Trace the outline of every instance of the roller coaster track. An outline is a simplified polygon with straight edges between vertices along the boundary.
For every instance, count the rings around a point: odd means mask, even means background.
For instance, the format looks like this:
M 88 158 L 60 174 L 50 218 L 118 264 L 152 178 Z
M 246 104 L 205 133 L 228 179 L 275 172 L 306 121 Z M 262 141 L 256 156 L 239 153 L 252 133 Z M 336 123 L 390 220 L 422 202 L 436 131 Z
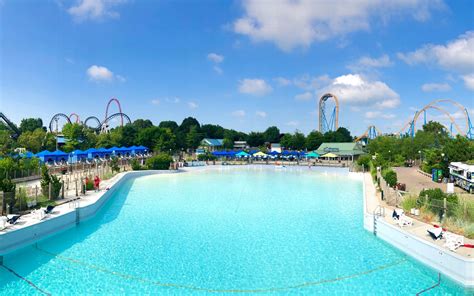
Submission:
M 0 117 L 13 132 L 13 133 L 12 137 L 15 139 L 19 137 L 21 133 L 21 131 L 17 128 L 15 124 L 8 119 L 1 111 L 0 113 Z
M 338 129 L 339 106 L 339 103 L 338 98 L 334 95 L 330 93 L 326 93 L 320 98 L 319 103 L 319 130 L 322 134 L 328 131 L 334 130 L 334 131 Z M 329 98 L 333 98 L 335 102 L 335 106 L 329 118 L 329 122 L 326 113 L 325 106 L 326 102 Z
M 364 139 L 373 139 L 378 136 L 382 135 L 381 131 L 376 127 L 373 125 L 372 125 L 367 128 L 367 129 L 363 134 L 354 140 L 354 142 L 358 142 Z
M 75 116 L 76 118 L 75 123 L 80 123 L 80 119 L 79 115 L 75 113 L 71 113 L 69 116 L 69 118 L 71 121 L 72 123 L 72 117 Z
M 106 112 L 104 122 L 107 122 L 108 117 L 109 118 L 108 114 L 109 108 L 112 102 L 115 102 L 117 104 L 119 111 L 120 112 L 114 114 L 123 114 L 119 100 L 115 98 L 111 98 L 108 103 L 106 108 Z M 123 127 L 123 117 L 121 117 L 121 124 Z
M 412 137 L 414 136 L 415 129 L 417 121 L 422 113 L 429 109 L 434 109 L 439 111 L 445 114 L 448 118 L 451 124 L 456 130 L 458 134 L 472 138 L 474 135 L 472 124 L 467 110 L 464 106 L 457 102 L 453 100 L 449 99 L 438 99 L 431 102 L 424 107 L 420 110 L 416 112 L 414 118 L 405 123 L 405 124 L 400 130 L 397 134 L 400 135 L 406 130 L 408 129 Z M 465 117 L 466 125 L 466 130 L 464 131 L 460 128 L 451 114 L 443 108 L 435 105 L 439 103 L 449 103 L 453 105 L 458 108 Z
M 83 125 L 87 127 L 96 131 L 100 131 L 102 124 L 98 118 L 94 116 L 89 116 L 91 117 L 88 117 L 84 120 Z M 91 121 L 95 121 L 96 123 L 97 124 L 93 126 L 89 125 L 90 120 Z
M 127 124 L 130 124 L 131 122 L 131 118 L 130 120 L 129 116 L 124 113 L 118 112 L 120 113 L 115 113 L 107 117 L 101 124 L 101 132 L 108 132 L 109 126 L 109 122 L 113 119 L 120 116 L 121 117 L 122 127 L 123 125 L 124 118 L 127 122 Z
M 50 132 L 58 132 L 58 126 L 56 126 L 56 130 L 54 130 L 54 125 L 53 127 L 54 122 L 58 122 L 60 118 L 64 118 L 67 122 L 67 123 L 71 123 L 71 121 L 69 117 L 66 114 L 62 113 L 56 113 L 52 118 L 49 124 L 49 128 Z

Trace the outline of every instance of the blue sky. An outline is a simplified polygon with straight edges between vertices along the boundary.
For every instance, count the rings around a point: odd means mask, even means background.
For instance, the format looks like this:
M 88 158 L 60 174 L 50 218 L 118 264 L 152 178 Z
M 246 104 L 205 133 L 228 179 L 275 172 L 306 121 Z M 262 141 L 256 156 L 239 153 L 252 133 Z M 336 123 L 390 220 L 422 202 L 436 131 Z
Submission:
M 194 116 L 202 123 L 217 123 L 225 127 L 246 131 L 259 131 L 276 124 L 284 132 L 299 130 L 306 133 L 318 127 L 317 102 L 324 92 L 333 92 L 340 99 L 340 125 L 348 127 L 355 134 L 360 134 L 372 123 L 384 132 L 396 132 L 416 111 L 434 99 L 451 98 L 466 106 L 473 117 L 474 101 L 474 1 L 444 1 L 439 0 L 387 1 L 368 0 L 352 1 L 319 1 L 315 0 L 287 1 L 153 1 L 127 0 L 21 1 L 0 0 L 0 110 L 16 122 L 25 117 L 42 117 L 46 124 L 54 113 L 78 113 L 82 119 L 92 115 L 104 118 L 106 102 L 112 97 L 120 99 L 123 109 L 132 119 L 149 118 L 156 124 L 163 120 L 174 120 L 180 123 L 186 116 Z M 465 129 L 463 113 L 450 104 L 440 104 L 453 115 L 461 129 Z M 428 119 L 447 120 L 439 111 L 428 111 Z

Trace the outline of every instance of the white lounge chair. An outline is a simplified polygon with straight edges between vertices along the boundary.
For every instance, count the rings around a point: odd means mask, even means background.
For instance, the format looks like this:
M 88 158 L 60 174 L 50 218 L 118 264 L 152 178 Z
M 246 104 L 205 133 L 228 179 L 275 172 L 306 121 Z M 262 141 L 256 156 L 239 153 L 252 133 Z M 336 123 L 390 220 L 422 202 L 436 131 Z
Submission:
M 394 209 L 393 213 L 392 214 L 392 218 L 395 220 L 400 220 L 400 217 L 405 214 L 404 213 L 403 209 Z
M 429 235 L 434 239 L 432 240 L 438 240 L 442 238 L 443 236 L 443 231 L 441 227 L 437 228 L 431 228 L 426 231 L 430 234 Z
M 413 226 L 413 219 L 403 214 L 399 217 L 398 221 L 398 225 L 401 227 L 409 226 Z
M 0 231 L 5 229 L 10 225 L 7 223 L 7 219 L 9 218 L 3 216 L 1 217 L 0 218 Z
M 460 235 L 455 234 L 448 232 L 447 231 L 445 235 L 446 241 L 447 242 L 443 245 L 446 247 L 450 250 L 454 252 L 458 248 L 463 245 L 464 245 L 464 237 Z
M 44 219 L 46 217 L 45 208 L 42 208 L 38 210 L 35 210 L 31 213 L 33 214 L 33 218 L 35 218 L 35 219 L 40 221 Z

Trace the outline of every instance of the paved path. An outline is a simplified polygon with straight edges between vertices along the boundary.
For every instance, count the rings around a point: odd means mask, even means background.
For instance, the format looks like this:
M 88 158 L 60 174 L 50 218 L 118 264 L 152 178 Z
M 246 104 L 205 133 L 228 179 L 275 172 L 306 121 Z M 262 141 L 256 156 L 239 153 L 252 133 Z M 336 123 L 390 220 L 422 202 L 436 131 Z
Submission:
M 406 190 L 411 193 L 418 195 L 421 190 L 425 189 L 431 189 L 438 188 L 446 192 L 447 184 L 443 183 L 438 183 L 434 182 L 428 177 L 424 175 L 417 171 L 419 167 L 395 167 L 394 170 L 396 171 L 398 180 L 399 183 L 403 183 L 407 186 Z M 455 187 L 455 192 L 464 193 L 468 193 L 460 187 Z

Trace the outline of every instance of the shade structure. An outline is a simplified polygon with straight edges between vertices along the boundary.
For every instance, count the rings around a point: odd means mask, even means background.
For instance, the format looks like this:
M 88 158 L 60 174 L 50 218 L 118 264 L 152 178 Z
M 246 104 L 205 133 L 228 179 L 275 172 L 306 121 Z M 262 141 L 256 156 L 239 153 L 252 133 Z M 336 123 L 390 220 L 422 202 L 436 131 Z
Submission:
M 26 152 L 19 155 L 21 158 L 25 158 L 29 159 L 33 157 L 34 155 L 35 157 L 34 153 L 33 153 L 29 151 Z
M 260 151 L 259 151 L 255 153 L 251 156 L 255 157 L 264 158 L 268 157 L 268 155 Z
M 239 157 L 248 157 L 249 155 L 248 153 L 244 151 L 241 151 L 234 156 Z
M 336 158 L 339 156 L 337 155 L 332 153 L 329 153 L 325 154 L 321 157 L 330 158 Z
M 317 158 L 321 156 L 317 153 L 313 151 L 314 152 L 311 152 L 305 155 L 306 158 Z
M 267 154 L 274 156 L 278 156 L 280 153 L 276 151 L 271 151 L 271 152 Z
M 79 161 L 87 158 L 88 154 L 87 152 L 80 150 L 75 150 L 70 153 L 69 154 L 69 161 L 70 163 L 74 163 L 79 162 Z

